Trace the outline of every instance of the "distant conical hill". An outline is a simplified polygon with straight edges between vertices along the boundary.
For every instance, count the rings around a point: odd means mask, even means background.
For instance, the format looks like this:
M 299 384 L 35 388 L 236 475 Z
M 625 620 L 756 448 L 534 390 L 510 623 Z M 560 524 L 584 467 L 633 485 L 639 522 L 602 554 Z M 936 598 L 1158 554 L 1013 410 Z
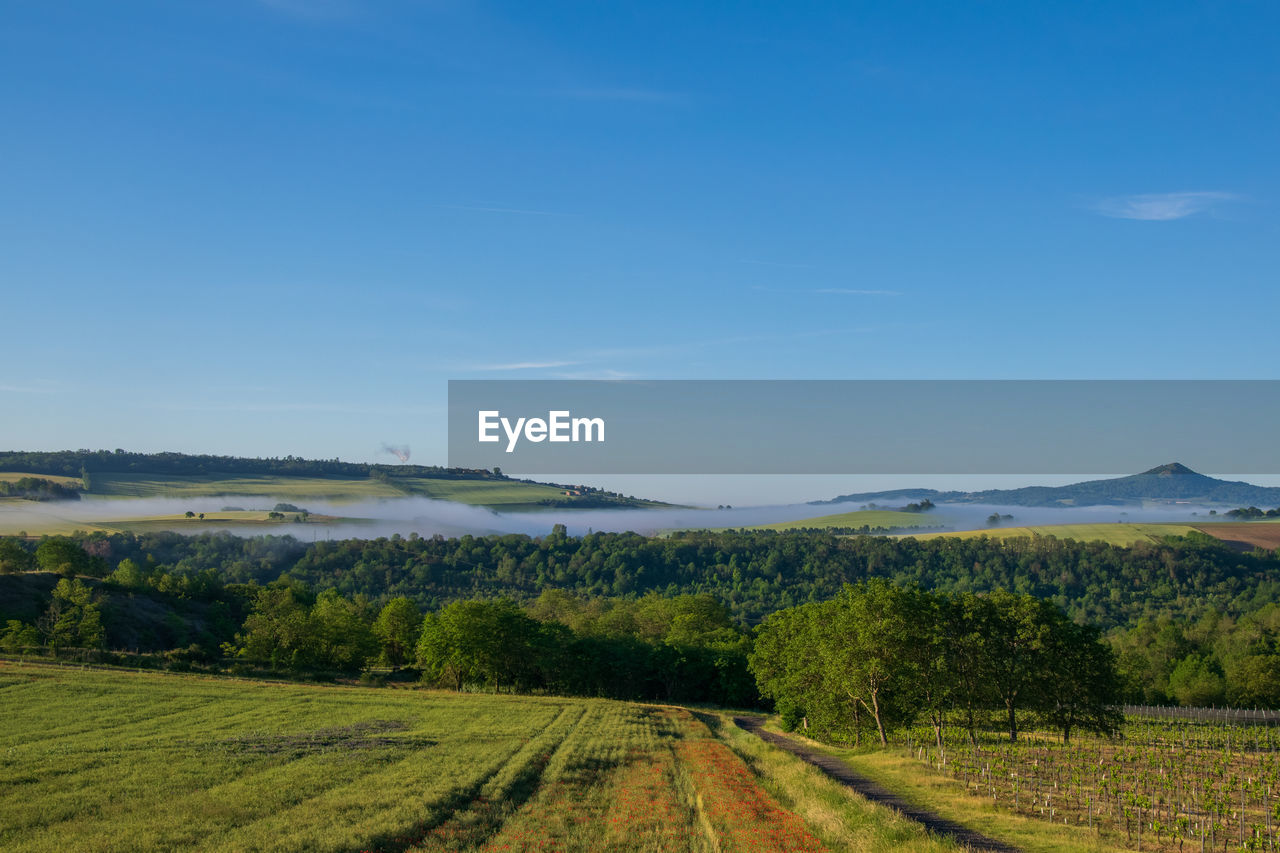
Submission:
M 1133 504 L 1147 501 L 1229 505 L 1233 507 L 1254 506 L 1267 508 L 1280 506 L 1280 487 L 1263 487 L 1240 481 L 1227 481 L 1203 475 L 1178 462 L 1173 462 L 1136 474 L 1123 477 L 1088 481 L 1062 486 L 1035 486 L 1012 489 L 996 489 L 973 492 L 951 491 L 944 492 L 928 489 L 898 489 L 890 491 L 844 495 L 830 500 L 812 502 L 816 504 L 894 500 L 906 497 L 928 497 L 936 503 L 977 503 L 1001 505 L 1059 507 Z

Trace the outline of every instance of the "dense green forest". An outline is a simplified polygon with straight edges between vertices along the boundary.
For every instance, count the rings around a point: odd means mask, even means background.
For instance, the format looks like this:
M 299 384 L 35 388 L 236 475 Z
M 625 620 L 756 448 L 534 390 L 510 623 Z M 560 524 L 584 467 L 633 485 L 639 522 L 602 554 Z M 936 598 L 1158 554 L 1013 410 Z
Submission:
M 69 500 L 79 500 L 81 489 L 76 486 L 36 477 L 23 477 L 10 481 L 0 480 L 0 497 L 13 497 L 36 501 Z
M 1075 623 L 1097 625 L 1115 649 L 1126 697 L 1139 701 L 1280 706 L 1280 559 L 1271 551 L 1237 552 L 1208 536 L 1196 535 L 1129 547 L 1048 538 L 997 541 L 984 538 L 895 539 L 833 536 L 825 533 L 699 532 L 654 539 L 627 533 L 599 533 L 571 538 L 560 527 L 547 536 L 418 537 L 302 543 L 288 537 L 241 538 L 225 534 L 93 534 L 31 542 L 0 540 L 0 571 L 46 570 L 50 575 L 0 575 L 0 617 L 32 628 L 48 607 L 48 591 L 19 595 L 9 588 L 30 577 L 83 576 L 101 597 L 106 647 L 163 650 L 195 643 L 213 655 L 240 630 L 257 590 L 279 581 L 315 595 L 332 589 L 346 600 L 380 606 L 394 598 L 408 598 L 422 613 L 436 613 L 455 601 L 509 599 L 525 606 L 552 588 L 586 599 L 635 600 L 646 596 L 710 595 L 741 630 L 751 630 L 773 611 L 835 598 L 846 584 L 873 578 L 945 593 L 985 593 L 1001 589 L 1053 603 Z M 135 626 L 128 637 L 117 633 L 116 622 Z M 160 625 L 141 630 L 149 611 Z M 155 595 L 157 603 L 144 609 L 140 599 Z

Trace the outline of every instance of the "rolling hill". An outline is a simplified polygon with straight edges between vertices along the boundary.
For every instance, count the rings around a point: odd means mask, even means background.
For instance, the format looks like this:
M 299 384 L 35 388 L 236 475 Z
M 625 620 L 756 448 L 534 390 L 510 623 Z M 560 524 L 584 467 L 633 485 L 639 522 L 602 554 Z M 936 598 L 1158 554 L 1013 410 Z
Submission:
M 810 502 L 814 505 L 927 497 L 936 503 L 973 503 L 1010 506 L 1057 507 L 1141 504 L 1145 502 L 1180 502 L 1211 505 L 1238 506 L 1280 506 L 1280 487 L 1263 487 L 1240 481 L 1227 481 L 1200 474 L 1180 463 L 1174 462 L 1126 477 L 1086 481 L 1063 486 L 1035 486 L 1012 489 L 995 489 L 971 492 L 924 489 L 904 489 L 843 495 L 829 500 Z
M 81 486 L 85 495 L 115 498 L 228 496 L 270 496 L 287 499 L 325 499 L 339 501 L 417 496 L 506 510 L 548 508 L 638 508 L 668 505 L 583 486 L 569 486 L 508 477 L 498 469 L 488 470 L 402 464 L 362 463 L 305 459 L 293 456 L 264 458 L 164 453 L 80 450 L 76 451 L 0 451 L 0 481 L 34 476 Z

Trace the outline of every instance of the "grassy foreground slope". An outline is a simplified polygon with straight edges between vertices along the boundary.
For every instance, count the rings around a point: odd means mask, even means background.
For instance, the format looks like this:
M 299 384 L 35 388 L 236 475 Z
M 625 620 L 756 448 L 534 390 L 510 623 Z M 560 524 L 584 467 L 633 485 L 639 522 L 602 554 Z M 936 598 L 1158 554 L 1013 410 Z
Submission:
M 947 850 L 918 827 L 825 784 L 787 757 L 765 751 L 714 716 L 679 708 L 594 700 L 438 693 L 430 691 L 285 684 L 0 663 L 0 833 L 0 848 L 9 851 L 205 850 L 270 851 L 537 850 L 708 851 L 864 849 Z

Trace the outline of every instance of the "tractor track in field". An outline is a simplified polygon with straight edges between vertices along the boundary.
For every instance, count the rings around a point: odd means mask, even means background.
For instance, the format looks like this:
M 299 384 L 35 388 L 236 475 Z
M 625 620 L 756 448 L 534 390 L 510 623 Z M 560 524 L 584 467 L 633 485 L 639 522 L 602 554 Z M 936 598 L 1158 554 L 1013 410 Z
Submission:
M 963 825 L 907 801 L 870 779 L 855 772 L 840 760 L 787 737 L 765 730 L 763 726 L 764 720 L 759 717 L 736 716 L 732 719 L 737 726 L 815 766 L 831 778 L 873 802 L 891 808 L 903 816 L 924 826 L 930 833 L 953 840 L 962 846 L 972 850 L 992 851 L 996 853 L 1019 853 L 1019 848 L 992 838 Z

